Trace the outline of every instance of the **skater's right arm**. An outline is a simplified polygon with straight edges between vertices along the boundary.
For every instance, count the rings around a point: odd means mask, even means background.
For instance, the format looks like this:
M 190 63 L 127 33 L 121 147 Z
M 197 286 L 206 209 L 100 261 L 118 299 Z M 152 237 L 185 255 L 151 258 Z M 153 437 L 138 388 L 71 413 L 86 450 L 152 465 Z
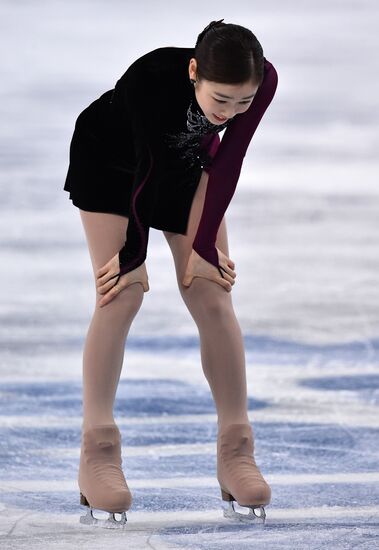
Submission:
M 160 145 L 156 130 L 159 126 L 159 107 L 156 96 L 156 92 L 152 94 L 151 84 L 137 65 L 133 64 L 122 78 L 122 84 L 119 80 L 115 87 L 114 101 L 119 109 L 123 109 L 123 118 L 126 124 L 130 124 L 133 136 L 136 161 L 136 166 L 129 207 L 129 218 L 126 236 L 126 242 L 118 254 L 121 276 L 139 267 L 146 260 L 150 225 L 153 213 L 157 190 L 157 178 L 154 177 L 160 157 L 159 151 Z

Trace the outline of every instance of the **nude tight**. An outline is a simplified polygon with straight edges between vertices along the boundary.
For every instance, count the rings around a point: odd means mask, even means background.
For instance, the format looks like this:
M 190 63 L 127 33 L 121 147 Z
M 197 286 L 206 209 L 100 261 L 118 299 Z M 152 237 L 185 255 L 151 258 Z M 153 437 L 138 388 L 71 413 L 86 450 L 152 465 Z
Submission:
M 248 422 L 245 360 L 243 340 L 240 328 L 233 309 L 231 293 L 226 292 L 220 285 L 206 279 L 195 278 L 189 288 L 182 287 L 180 291 L 186 305 L 197 326 L 200 338 L 202 367 L 212 393 L 217 410 L 219 427 L 239 422 Z M 96 292 L 96 306 L 88 329 L 83 352 L 83 428 L 87 429 L 96 424 L 114 423 L 113 406 L 123 364 L 125 343 L 130 327 L 142 304 L 144 295 L 141 283 L 134 283 L 126 288 L 106 306 L 99 308 L 98 303 L 102 296 Z M 121 249 L 124 243 L 127 224 L 127 218 L 113 214 L 97 213 L 80 210 L 94 273 Z M 174 257 L 178 278 L 185 263 L 182 240 L 173 238 L 169 243 Z

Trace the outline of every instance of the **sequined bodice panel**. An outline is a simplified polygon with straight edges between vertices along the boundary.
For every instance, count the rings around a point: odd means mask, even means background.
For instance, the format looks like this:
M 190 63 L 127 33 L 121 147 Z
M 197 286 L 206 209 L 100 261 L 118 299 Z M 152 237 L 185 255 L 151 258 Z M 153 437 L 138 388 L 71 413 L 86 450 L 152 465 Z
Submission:
M 187 160 L 192 165 L 199 160 L 202 167 L 209 165 L 211 159 L 205 150 L 200 147 L 202 137 L 207 134 L 220 132 L 227 127 L 229 120 L 225 121 L 223 124 L 217 125 L 210 122 L 205 115 L 201 113 L 197 105 L 197 100 L 191 99 L 186 112 L 186 130 L 175 133 L 164 133 L 164 140 L 168 147 L 176 151 L 181 158 Z

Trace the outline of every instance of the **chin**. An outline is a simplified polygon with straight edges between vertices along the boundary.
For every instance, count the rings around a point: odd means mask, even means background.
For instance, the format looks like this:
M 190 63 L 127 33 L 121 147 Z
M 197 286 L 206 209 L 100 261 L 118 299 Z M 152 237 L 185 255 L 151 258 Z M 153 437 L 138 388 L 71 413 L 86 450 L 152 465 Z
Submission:
M 208 114 L 210 115 L 206 114 L 205 115 L 207 120 L 211 123 L 215 125 L 220 125 L 224 123 L 230 119 L 226 118 L 225 120 L 218 120 L 213 113 Z

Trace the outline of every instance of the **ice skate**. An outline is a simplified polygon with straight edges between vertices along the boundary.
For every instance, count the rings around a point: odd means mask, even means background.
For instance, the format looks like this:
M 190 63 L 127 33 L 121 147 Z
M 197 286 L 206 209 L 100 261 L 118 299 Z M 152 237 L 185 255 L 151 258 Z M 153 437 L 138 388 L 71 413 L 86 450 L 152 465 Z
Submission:
M 125 512 L 131 507 L 132 497 L 124 476 L 121 466 L 122 462 L 121 453 L 121 437 L 118 427 L 112 423 L 105 425 L 97 425 L 83 432 L 78 480 L 80 492 L 80 504 L 88 507 L 87 514 L 80 517 L 80 522 L 87 525 L 95 525 L 108 528 L 119 528 L 124 526 L 127 520 Z M 94 517 L 93 509 L 109 512 L 109 517 L 105 519 Z M 116 513 L 121 515 L 120 519 L 116 519 Z
M 219 431 L 217 441 L 217 478 L 220 486 L 223 503 L 223 511 L 224 517 L 244 521 L 250 521 L 259 518 L 264 525 L 266 516 L 264 506 L 270 502 L 271 496 L 271 489 L 264 479 L 254 460 L 254 444 L 252 426 L 248 423 L 238 423 L 227 426 L 224 430 Z M 234 501 L 241 507 L 249 508 L 248 513 L 241 513 L 235 510 Z M 260 509 L 260 514 L 256 514 L 255 509 Z

